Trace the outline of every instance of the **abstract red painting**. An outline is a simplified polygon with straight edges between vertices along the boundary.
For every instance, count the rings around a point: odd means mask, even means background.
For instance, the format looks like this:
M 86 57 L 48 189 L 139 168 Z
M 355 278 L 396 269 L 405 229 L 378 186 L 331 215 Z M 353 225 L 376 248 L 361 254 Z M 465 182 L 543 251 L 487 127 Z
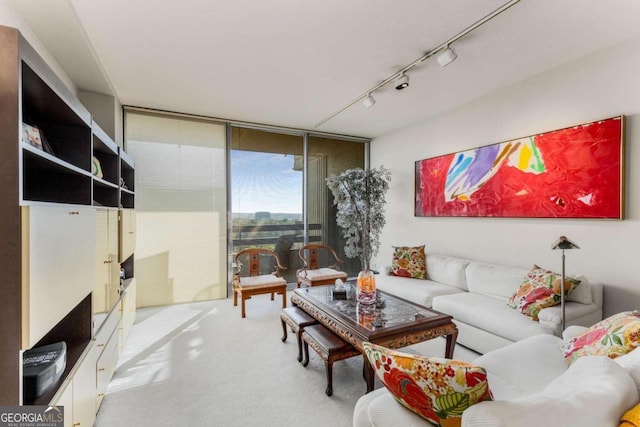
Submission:
M 419 161 L 415 162 L 415 216 L 477 217 L 582 218 L 623 219 L 624 116 L 619 116 L 598 121 Z

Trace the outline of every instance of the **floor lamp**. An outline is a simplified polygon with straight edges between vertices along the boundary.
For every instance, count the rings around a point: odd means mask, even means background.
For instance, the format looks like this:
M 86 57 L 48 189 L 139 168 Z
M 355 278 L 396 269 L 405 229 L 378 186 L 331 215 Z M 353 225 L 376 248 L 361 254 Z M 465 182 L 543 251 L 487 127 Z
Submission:
M 562 255 L 561 286 L 561 290 L 560 294 L 561 298 L 561 333 L 565 328 L 565 250 L 580 249 L 578 245 L 571 241 L 565 236 L 561 236 L 553 243 L 552 248 L 554 250 L 562 250 Z

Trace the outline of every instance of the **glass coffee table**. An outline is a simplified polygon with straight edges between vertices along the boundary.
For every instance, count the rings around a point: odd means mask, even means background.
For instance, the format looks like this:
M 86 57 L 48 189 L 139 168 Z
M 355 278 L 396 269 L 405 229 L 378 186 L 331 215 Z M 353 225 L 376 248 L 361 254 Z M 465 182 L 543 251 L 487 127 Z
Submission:
M 364 373 L 368 393 L 374 388 L 374 372 L 362 348 L 362 342 L 367 341 L 390 348 L 397 349 L 442 336 L 446 337 L 446 348 L 444 357 L 452 359 L 458 331 L 451 316 L 438 312 L 384 292 L 378 291 L 379 303 L 369 306 L 362 306 L 355 301 L 353 292 L 347 292 L 349 299 L 333 299 L 333 291 L 336 285 L 329 285 L 295 289 L 291 297 L 292 304 L 302 309 L 344 340 L 350 343 L 363 353 Z

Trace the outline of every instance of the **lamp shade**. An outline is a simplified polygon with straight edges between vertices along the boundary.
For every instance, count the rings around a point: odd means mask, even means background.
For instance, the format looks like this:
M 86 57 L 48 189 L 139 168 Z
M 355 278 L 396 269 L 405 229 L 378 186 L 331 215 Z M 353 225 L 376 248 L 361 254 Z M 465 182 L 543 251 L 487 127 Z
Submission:
M 554 250 L 558 250 L 581 249 L 578 245 L 571 241 L 565 236 L 561 236 L 553 243 L 552 248 Z

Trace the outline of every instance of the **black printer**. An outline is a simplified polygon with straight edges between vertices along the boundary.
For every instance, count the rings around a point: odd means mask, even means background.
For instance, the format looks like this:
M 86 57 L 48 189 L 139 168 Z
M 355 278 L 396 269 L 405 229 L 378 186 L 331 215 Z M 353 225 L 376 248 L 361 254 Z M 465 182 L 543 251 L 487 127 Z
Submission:
M 56 343 L 34 348 L 27 350 L 23 353 L 23 399 L 24 403 L 31 403 L 52 387 L 60 378 L 65 370 L 67 349 L 66 343 L 64 341 Z

